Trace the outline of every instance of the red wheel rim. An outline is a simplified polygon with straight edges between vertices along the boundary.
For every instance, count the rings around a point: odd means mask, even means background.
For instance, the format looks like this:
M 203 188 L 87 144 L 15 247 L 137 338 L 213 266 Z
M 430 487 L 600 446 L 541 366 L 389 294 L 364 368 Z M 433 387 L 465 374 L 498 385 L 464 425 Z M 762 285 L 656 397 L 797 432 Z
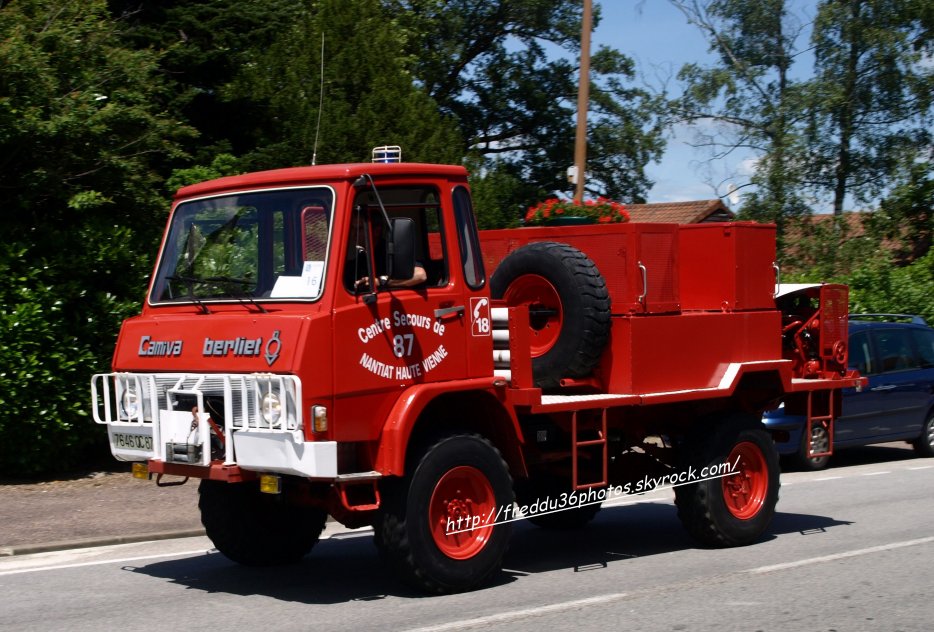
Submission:
M 429 502 L 429 523 L 432 536 L 437 547 L 450 558 L 461 560 L 475 556 L 486 546 L 493 532 L 492 522 L 495 517 L 495 497 L 492 487 L 484 474 L 476 468 L 469 466 L 458 466 L 445 473 L 436 485 Z
M 732 473 L 722 478 L 723 496 L 728 509 L 732 515 L 739 519 L 749 519 L 755 516 L 762 507 L 766 499 L 769 481 L 769 475 L 766 460 L 759 446 L 751 442 L 743 442 L 734 446 L 727 460 L 732 469 Z
M 531 354 L 533 358 L 542 356 L 552 348 L 558 339 L 563 321 L 563 313 L 559 294 L 550 281 L 540 275 L 528 274 L 516 278 L 509 286 L 502 297 L 509 306 L 528 305 L 530 310 Z

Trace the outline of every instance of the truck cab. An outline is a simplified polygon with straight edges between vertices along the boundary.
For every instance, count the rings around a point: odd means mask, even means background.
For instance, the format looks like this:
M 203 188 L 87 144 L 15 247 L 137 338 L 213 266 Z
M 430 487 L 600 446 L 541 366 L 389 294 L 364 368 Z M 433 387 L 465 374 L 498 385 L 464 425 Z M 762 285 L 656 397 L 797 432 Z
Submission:
M 154 462 L 156 470 L 185 474 L 187 466 L 214 467 L 216 476 L 236 471 L 234 464 L 253 470 L 322 478 L 375 469 L 371 442 L 377 441 L 401 391 L 412 385 L 460 381 L 493 376 L 489 297 L 465 171 L 462 167 L 406 163 L 304 167 L 231 177 L 183 188 L 177 193 L 142 314 L 124 322 L 113 359 L 113 374 L 94 376 L 97 419 L 108 422 L 112 450 L 118 459 Z M 424 280 L 408 285 L 416 267 L 424 271 Z

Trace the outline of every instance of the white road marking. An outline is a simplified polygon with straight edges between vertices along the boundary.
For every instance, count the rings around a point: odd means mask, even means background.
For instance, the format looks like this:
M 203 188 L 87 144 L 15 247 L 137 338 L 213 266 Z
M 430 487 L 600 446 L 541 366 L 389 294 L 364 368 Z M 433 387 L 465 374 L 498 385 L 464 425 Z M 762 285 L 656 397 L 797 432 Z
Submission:
M 934 542 L 934 537 L 926 537 L 913 540 L 897 542 L 861 549 L 852 550 L 830 555 L 804 559 L 791 562 L 765 566 L 747 570 L 742 572 L 753 574 L 760 574 L 800 567 L 820 563 L 838 560 L 919 545 Z
M 890 474 L 892 472 L 888 471 L 878 471 L 880 472 L 875 472 L 863 473 L 862 476 L 874 476 L 886 474 Z
M 198 549 L 139 556 L 132 555 L 133 550 L 149 543 L 145 542 L 118 544 L 114 545 L 47 552 L 0 558 L 0 576 L 110 564 L 123 564 L 133 562 L 172 557 L 182 557 L 208 554 L 216 551 L 206 539 L 207 546 Z M 371 536 L 373 532 L 372 527 L 350 529 L 335 522 L 328 522 L 320 537 L 322 541 L 328 539 L 344 539 L 358 537 Z M 99 559 L 108 554 L 117 554 L 115 558 Z
M 930 465 L 926 466 L 909 467 L 908 469 L 913 471 L 930 469 L 934 468 L 934 466 Z
M 419 628 L 407 632 L 441 632 L 466 629 L 476 627 L 484 627 L 495 624 L 506 623 L 517 620 L 537 616 L 551 614 L 618 601 L 626 597 L 627 593 L 615 593 L 595 597 L 564 602 L 532 608 L 504 612 L 492 615 Z
M 590 598 L 570 601 L 533 608 L 502 612 L 497 614 L 451 622 L 409 630 L 408 632 L 444 632 L 491 626 L 495 624 L 509 623 L 518 620 L 562 612 L 619 601 L 628 597 L 629 593 L 616 593 Z M 934 536 L 842 552 L 825 556 L 804 559 L 786 563 L 759 567 L 738 572 L 742 574 L 760 574 L 876 553 L 925 544 L 934 543 Z
M 109 559 L 67 564 L 48 565 L 27 567 L 25 565 L 36 560 L 21 560 L 25 567 L 8 570 L 0 571 L 0 576 L 12 575 L 35 572 L 57 570 L 92 566 L 108 564 L 126 564 L 124 563 L 171 557 L 180 557 L 207 554 L 211 553 L 214 549 L 205 549 L 201 549 L 193 550 L 116 559 Z M 4 563 L 4 566 L 10 566 L 10 564 Z

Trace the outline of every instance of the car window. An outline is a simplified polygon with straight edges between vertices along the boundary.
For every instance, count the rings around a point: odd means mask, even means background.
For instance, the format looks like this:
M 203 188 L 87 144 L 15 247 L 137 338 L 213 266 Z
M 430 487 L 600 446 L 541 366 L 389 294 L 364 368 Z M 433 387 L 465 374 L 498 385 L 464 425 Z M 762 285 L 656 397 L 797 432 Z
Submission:
M 849 353 L 848 368 L 852 370 L 857 370 L 862 375 L 870 375 L 876 373 L 877 369 L 874 365 L 872 358 L 870 343 L 867 332 L 859 332 L 850 336 L 850 346 Z
M 920 364 L 913 350 L 913 342 L 910 329 L 905 328 L 879 329 L 873 332 L 878 351 L 881 364 L 881 371 L 886 372 L 920 368 Z
M 934 331 L 915 329 L 913 333 L 921 361 L 922 367 L 926 368 L 930 368 L 934 367 Z

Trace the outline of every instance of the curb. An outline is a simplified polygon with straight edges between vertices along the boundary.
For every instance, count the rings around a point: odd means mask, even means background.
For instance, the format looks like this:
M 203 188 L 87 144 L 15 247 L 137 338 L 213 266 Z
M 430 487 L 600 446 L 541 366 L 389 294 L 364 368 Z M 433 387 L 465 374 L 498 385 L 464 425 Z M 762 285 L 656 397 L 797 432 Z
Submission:
M 5 547 L 0 547 L 0 557 L 6 557 L 74 549 L 87 548 L 151 541 L 204 536 L 206 531 L 202 528 L 197 529 L 170 531 L 162 532 L 87 538 L 31 545 L 21 545 Z

